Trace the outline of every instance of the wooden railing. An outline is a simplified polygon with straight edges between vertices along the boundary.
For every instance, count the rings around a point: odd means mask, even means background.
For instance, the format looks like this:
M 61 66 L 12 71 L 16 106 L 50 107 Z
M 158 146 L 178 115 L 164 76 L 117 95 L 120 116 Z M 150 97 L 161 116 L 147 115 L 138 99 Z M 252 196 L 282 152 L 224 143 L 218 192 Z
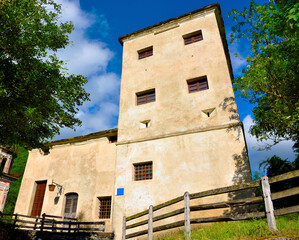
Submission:
M 12 223 L 16 227 L 20 229 L 27 230 L 41 231 L 62 232 L 105 232 L 105 221 L 95 222 L 81 222 L 74 218 L 69 218 L 65 217 L 57 216 L 42 214 L 42 217 L 35 217 L 19 214 L 4 214 L 0 212 L 0 220 L 4 222 Z
M 149 209 L 138 213 L 128 217 L 123 218 L 122 238 L 123 240 L 147 234 L 149 240 L 151 240 L 154 232 L 156 232 L 184 226 L 185 232 L 185 240 L 191 240 L 191 224 L 205 223 L 210 222 L 231 221 L 246 220 L 258 217 L 267 217 L 268 224 L 270 231 L 277 231 L 275 216 L 285 215 L 291 213 L 299 212 L 299 205 L 284 208 L 275 210 L 274 209 L 272 200 L 276 200 L 292 196 L 299 194 L 299 186 L 271 194 L 270 188 L 270 184 L 279 182 L 295 178 L 299 176 L 299 170 L 297 170 L 270 178 L 264 175 L 260 181 L 254 181 L 241 184 L 190 194 L 187 191 L 184 195 L 155 206 L 149 206 Z M 190 212 L 215 209 L 238 207 L 242 206 L 242 207 L 255 204 L 262 204 L 263 202 L 265 206 L 265 212 L 254 212 L 239 214 L 233 214 L 212 217 L 198 218 L 190 219 Z M 190 206 L 190 200 L 213 196 L 221 194 L 236 193 L 248 189 L 252 189 L 258 187 L 262 187 L 263 196 L 252 197 L 234 200 Z M 184 207 L 162 214 L 155 216 L 154 212 L 181 202 L 184 201 Z M 170 222 L 169 218 L 176 216 L 184 213 L 184 220 L 175 221 L 164 225 L 153 227 L 153 223 L 161 220 L 168 219 L 167 221 Z M 134 231 L 131 229 L 147 225 L 147 229 L 145 230 Z M 138 218 L 145 217 L 147 214 L 147 219 L 136 222 Z M 130 229 L 131 233 L 127 235 L 126 230 Z M 135 223 L 129 223 L 134 219 Z

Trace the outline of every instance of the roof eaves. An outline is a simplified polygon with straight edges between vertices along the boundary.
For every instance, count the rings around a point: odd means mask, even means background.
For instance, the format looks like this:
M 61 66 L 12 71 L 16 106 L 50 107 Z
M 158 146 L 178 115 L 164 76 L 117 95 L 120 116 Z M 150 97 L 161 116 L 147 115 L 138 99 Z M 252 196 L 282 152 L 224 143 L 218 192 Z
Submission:
M 174 18 L 169 19 L 156 24 L 134 32 L 127 34 L 123 36 L 119 37 L 119 41 L 121 45 L 123 45 L 123 41 L 124 39 L 136 34 L 138 34 L 142 32 L 147 31 L 151 29 L 167 23 L 173 21 L 174 21 L 187 16 L 190 15 L 196 14 L 196 13 L 207 10 L 213 8 L 218 8 L 220 11 L 220 7 L 219 3 L 215 3 L 193 11 L 179 16 Z
M 99 138 L 103 137 L 107 137 L 117 135 L 117 132 L 118 128 L 114 128 L 116 129 L 111 129 L 102 131 L 80 136 L 76 137 L 72 137 L 70 138 L 53 141 L 47 143 L 47 145 L 51 147 L 52 146 L 65 144 L 72 143 L 80 142 L 90 140 Z

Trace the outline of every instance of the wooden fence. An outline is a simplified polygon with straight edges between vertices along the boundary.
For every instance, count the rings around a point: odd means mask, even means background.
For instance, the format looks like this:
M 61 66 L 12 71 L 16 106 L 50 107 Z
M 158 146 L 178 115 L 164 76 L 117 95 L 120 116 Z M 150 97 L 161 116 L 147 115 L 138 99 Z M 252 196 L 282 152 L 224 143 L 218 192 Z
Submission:
M 27 230 L 39 231 L 44 232 L 42 231 L 61 232 L 76 232 L 74 233 L 81 232 L 105 232 L 105 221 L 95 222 L 80 222 L 75 218 L 64 218 L 60 216 L 57 216 L 42 214 L 42 217 L 35 217 L 19 214 L 4 214 L 0 212 L 0 221 L 12 223 L 16 227 L 20 229 Z
M 270 178 L 263 176 L 261 180 L 215 189 L 197 193 L 189 194 L 187 191 L 184 195 L 155 206 L 149 206 L 149 209 L 138 213 L 128 217 L 123 217 L 122 240 L 148 234 L 148 240 L 152 240 L 153 232 L 157 232 L 170 229 L 184 226 L 186 240 L 191 240 L 191 224 L 205 223 L 210 222 L 230 221 L 245 220 L 260 217 L 267 217 L 269 229 L 273 231 L 277 231 L 275 216 L 285 215 L 291 213 L 299 212 L 299 205 L 284 208 L 275 210 L 274 209 L 272 200 L 276 200 L 281 199 L 299 194 L 299 186 L 271 194 L 270 188 L 270 184 L 279 182 L 295 178 L 299 176 L 299 170 L 297 170 Z M 245 206 L 264 203 L 265 207 L 265 212 L 255 212 L 240 214 L 201 218 L 190 218 L 190 212 L 197 211 L 226 208 L 231 207 Z M 261 187 L 263 192 L 263 196 L 253 197 L 226 201 L 214 203 L 190 206 L 190 200 L 227 193 L 235 193 L 243 190 L 256 188 L 257 187 Z M 184 220 L 178 221 L 155 227 L 154 228 L 152 223 L 165 219 L 176 216 L 184 213 Z M 184 201 L 184 207 L 156 216 L 155 217 L 153 212 L 172 205 Z M 130 234 L 126 234 L 126 230 L 146 225 L 148 226 L 148 230 L 134 231 Z M 129 224 L 131 220 L 135 220 L 148 215 L 148 219 Z

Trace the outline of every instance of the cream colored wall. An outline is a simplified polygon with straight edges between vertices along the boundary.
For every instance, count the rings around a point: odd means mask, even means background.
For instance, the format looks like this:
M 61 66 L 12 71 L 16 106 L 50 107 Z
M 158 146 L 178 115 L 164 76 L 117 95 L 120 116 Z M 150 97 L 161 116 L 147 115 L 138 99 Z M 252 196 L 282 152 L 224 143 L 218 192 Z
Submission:
M 35 191 L 36 181 L 47 180 L 47 185 L 53 181 L 63 186 L 63 194 L 59 197 L 59 201 L 55 204 L 54 199 L 57 195 L 57 186 L 54 192 L 50 192 L 47 186 L 42 211 L 42 213 L 53 215 L 62 216 L 64 212 L 65 194 L 74 192 L 78 194 L 77 216 L 81 211 L 84 215 L 84 219 L 88 221 L 99 221 L 98 214 L 98 197 L 112 196 L 112 203 L 114 199 L 115 159 L 116 161 L 116 148 L 115 143 L 109 143 L 108 139 L 106 137 L 102 138 L 71 144 L 57 145 L 52 148 L 49 155 L 43 155 L 38 150 L 30 151 L 27 163 L 16 205 L 15 213 L 30 215 Z M 111 230 L 112 218 L 106 221 L 108 231 Z
M 123 217 L 147 209 L 150 204 L 155 205 L 182 195 L 187 191 L 192 193 L 229 185 L 243 181 L 250 177 L 250 171 L 243 131 L 240 125 L 234 97 L 228 65 L 214 11 L 210 10 L 182 18 L 132 36 L 124 40 L 123 67 L 121 86 L 118 138 L 118 144 L 109 144 L 107 138 L 102 138 L 69 145 L 55 146 L 51 151 L 50 155 L 44 156 L 37 151 L 30 152 L 15 211 L 17 213 L 30 214 L 35 188 L 35 182 L 41 180 L 54 181 L 64 186 L 64 193 L 75 192 L 79 193 L 78 212 L 84 211 L 87 220 L 97 220 L 97 196 L 112 196 L 112 226 L 109 230 L 114 231 L 116 240 L 120 240 Z M 153 180 L 134 181 L 134 163 L 153 161 Z M 50 193 L 47 188 L 44 201 L 43 212 L 56 215 L 63 215 L 64 197 L 60 198 L 58 204 L 54 204 L 55 193 Z M 209 89 L 189 94 L 186 80 L 205 75 L 208 79 Z M 136 106 L 136 93 L 152 88 L 156 89 L 156 102 Z M 204 40 L 185 46 L 182 36 L 202 29 Z M 137 51 L 153 45 L 153 56 L 139 60 Z M 140 121 L 151 120 L 150 127 L 140 129 Z M 215 107 L 215 111 L 209 118 L 201 111 Z M 114 196 L 116 188 L 124 188 L 124 196 Z
M 149 138 L 166 134 L 239 121 L 230 119 L 231 112 L 221 106 L 226 99 L 234 97 L 231 81 L 224 50 L 214 12 L 199 16 L 189 21 L 181 22 L 179 26 L 157 34 L 153 32 L 124 42 L 123 55 L 123 65 L 121 85 L 119 124 L 119 135 L 118 139 L 120 142 L 143 138 Z M 208 79 L 209 90 L 188 94 L 187 80 L 205 75 Z M 136 93 L 155 87 L 156 93 L 156 102 L 136 106 Z M 184 45 L 183 35 L 197 31 L 202 29 L 203 40 L 189 45 Z M 153 56 L 139 60 L 137 51 L 153 45 Z M 216 116 L 212 119 L 208 119 L 203 115 L 201 110 L 216 108 Z M 151 120 L 151 128 L 139 130 L 140 121 Z M 230 103 L 236 109 L 235 103 L 232 99 Z
M 159 204 L 182 195 L 187 191 L 192 193 L 230 185 L 250 179 L 250 170 L 242 126 L 238 125 L 233 128 L 229 125 L 239 123 L 239 118 L 234 98 L 229 68 L 214 11 L 210 11 L 191 16 L 168 23 L 156 29 L 146 30 L 142 33 L 134 35 L 124 40 L 123 59 L 123 68 L 121 84 L 120 105 L 117 151 L 116 178 L 116 188 L 124 187 L 125 196 L 116 198 L 114 216 L 114 227 L 116 235 L 116 240 L 121 239 L 122 215 L 128 216 L 147 209 L 151 205 Z M 134 181 L 134 163 L 153 162 L 153 180 Z M 188 93 L 187 80 L 207 75 L 209 89 L 193 93 Z M 153 88 L 156 92 L 156 102 L 136 106 L 136 93 Z M 184 45 L 183 35 L 202 30 L 203 40 L 189 45 Z M 153 56 L 139 60 L 137 51 L 153 45 Z M 140 129 L 140 121 L 151 120 L 150 128 Z M 209 118 L 201 111 L 215 107 L 215 111 Z M 220 199 L 229 198 L 227 194 Z
M 246 152 L 244 138 L 241 126 L 234 128 L 227 132 L 227 128 L 212 131 L 200 132 L 171 137 L 128 144 L 118 145 L 117 150 L 116 187 L 124 187 L 123 208 L 116 213 L 118 217 L 115 220 L 115 226 L 116 234 L 120 233 L 121 223 L 117 226 L 116 222 L 121 220 L 121 211 L 126 217 L 147 209 L 151 205 L 156 205 L 183 195 L 186 191 L 193 193 L 240 183 L 240 181 L 250 180 L 250 170 Z M 153 180 L 134 181 L 134 168 L 132 164 L 153 161 Z M 226 195 L 221 197 L 222 200 L 226 199 L 228 196 Z M 161 225 L 157 221 L 154 226 Z M 120 239 L 119 234 L 115 239 Z M 164 224 L 169 223 L 167 219 Z

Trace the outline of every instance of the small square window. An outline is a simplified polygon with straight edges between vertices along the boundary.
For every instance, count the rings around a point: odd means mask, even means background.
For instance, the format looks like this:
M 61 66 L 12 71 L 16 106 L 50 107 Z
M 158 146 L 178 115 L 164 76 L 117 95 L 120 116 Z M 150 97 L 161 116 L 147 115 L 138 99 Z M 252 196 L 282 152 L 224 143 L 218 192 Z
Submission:
M 184 41 L 184 45 L 192 44 L 193 43 L 203 40 L 202 32 L 201 30 L 190 34 L 188 34 L 184 36 L 183 35 Z
M 109 219 L 111 214 L 111 197 L 102 197 L 100 198 L 99 199 L 99 218 L 102 219 Z
M 190 93 L 196 92 L 204 90 L 209 89 L 208 84 L 207 77 L 205 76 L 203 77 L 187 80 L 189 94 Z
M 137 105 L 139 105 L 147 103 L 154 102 L 156 100 L 155 97 L 155 89 L 152 89 L 144 92 L 136 93 L 137 99 Z
M 152 46 L 147 48 L 146 48 L 138 51 L 138 59 L 142 59 L 153 55 L 153 48 Z
M 134 164 L 134 169 L 135 175 L 134 177 L 135 181 L 146 180 L 152 179 L 152 171 L 153 167 L 152 166 L 152 162 L 147 162 L 149 163 Z
M 109 143 L 116 143 L 117 141 L 117 135 L 113 136 L 111 136 L 107 139 L 109 139 Z

